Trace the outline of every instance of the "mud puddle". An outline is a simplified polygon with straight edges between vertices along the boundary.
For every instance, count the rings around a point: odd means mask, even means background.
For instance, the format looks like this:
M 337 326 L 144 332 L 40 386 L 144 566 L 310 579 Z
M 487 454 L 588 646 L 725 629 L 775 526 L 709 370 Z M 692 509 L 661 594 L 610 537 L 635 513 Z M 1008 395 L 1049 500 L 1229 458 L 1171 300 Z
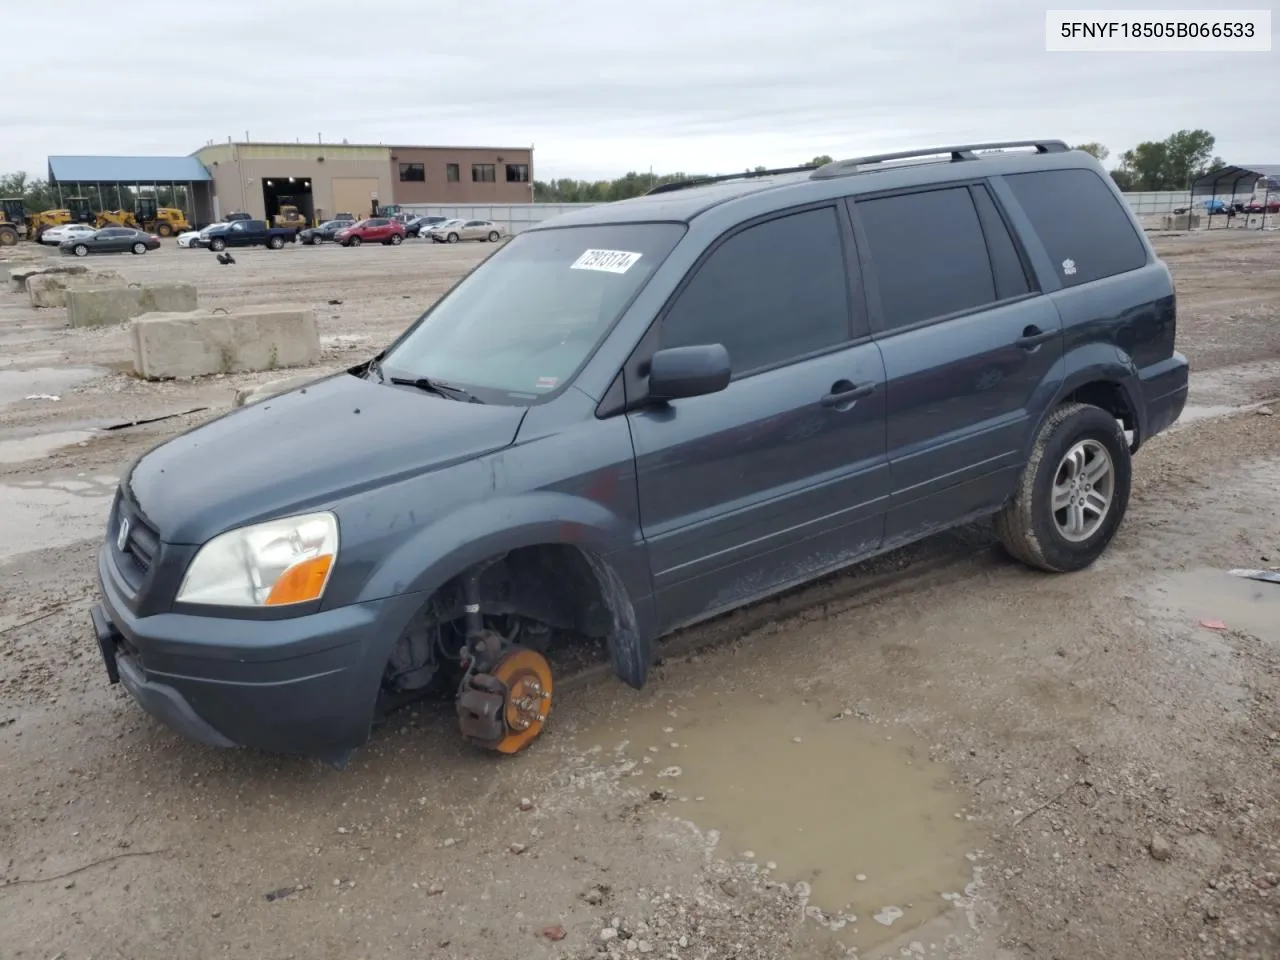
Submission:
M 659 790 L 670 800 L 670 813 L 718 836 L 716 853 L 728 859 L 749 859 L 775 881 L 809 884 L 812 917 L 827 924 L 845 944 L 866 951 L 947 912 L 972 878 L 976 828 L 967 820 L 946 768 L 930 760 L 928 749 L 895 730 L 874 726 L 794 698 L 738 692 L 674 699 L 613 726 L 577 736 L 580 743 L 649 795 Z
M 18 402 L 32 395 L 46 395 L 59 396 L 62 391 L 103 375 L 107 371 L 92 367 L 71 367 L 65 368 L 42 367 L 33 369 L 11 370 L 0 370 L 0 405 Z
M 0 540 L 0 564 L 29 551 L 69 546 L 81 540 L 101 537 L 118 478 L 108 476 L 82 477 L 18 482 L 0 485 L 0 529 L 6 534 Z
M 40 459 L 64 447 L 85 443 L 98 434 L 94 431 L 82 430 L 66 430 L 53 432 L 32 434 L 28 436 L 0 439 L 0 464 L 22 463 Z
M 1156 586 L 1158 604 L 1168 612 L 1175 612 L 1205 630 L 1215 629 L 1202 624 L 1223 624 L 1226 630 L 1248 634 L 1269 643 L 1280 644 L 1280 584 L 1257 581 L 1235 576 L 1221 570 L 1201 569 L 1177 574 Z

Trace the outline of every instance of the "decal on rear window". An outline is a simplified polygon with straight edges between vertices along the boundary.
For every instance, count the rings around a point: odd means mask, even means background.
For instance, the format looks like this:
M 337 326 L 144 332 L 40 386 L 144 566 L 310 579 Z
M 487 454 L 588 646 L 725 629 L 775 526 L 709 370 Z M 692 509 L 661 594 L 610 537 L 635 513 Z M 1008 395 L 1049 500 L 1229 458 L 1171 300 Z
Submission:
M 641 258 L 642 254 L 637 252 L 597 249 L 588 249 L 571 265 L 571 269 L 593 270 L 620 274 L 624 274 Z
M 535 385 L 537 389 L 544 390 L 549 389 L 553 389 L 557 386 L 559 378 L 551 376 L 544 376 L 538 378 Z

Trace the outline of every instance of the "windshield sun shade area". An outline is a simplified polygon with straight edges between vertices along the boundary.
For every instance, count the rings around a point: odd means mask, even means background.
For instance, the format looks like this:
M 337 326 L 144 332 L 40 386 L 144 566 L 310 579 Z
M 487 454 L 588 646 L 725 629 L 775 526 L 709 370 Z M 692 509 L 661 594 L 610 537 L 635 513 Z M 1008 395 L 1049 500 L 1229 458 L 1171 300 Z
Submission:
M 518 235 L 453 289 L 382 361 L 388 375 L 439 381 L 463 387 L 488 402 L 525 402 L 554 391 L 571 378 L 685 232 L 683 224 L 647 223 L 536 230 Z

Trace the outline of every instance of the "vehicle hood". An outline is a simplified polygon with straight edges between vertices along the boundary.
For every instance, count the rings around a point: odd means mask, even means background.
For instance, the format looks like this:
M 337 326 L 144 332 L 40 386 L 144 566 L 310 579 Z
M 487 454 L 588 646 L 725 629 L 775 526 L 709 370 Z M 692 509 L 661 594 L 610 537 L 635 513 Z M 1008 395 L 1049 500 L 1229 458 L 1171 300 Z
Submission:
M 381 384 L 344 373 L 238 409 L 176 437 L 141 456 L 124 479 L 132 498 L 167 543 L 201 544 L 220 532 L 245 524 L 326 507 L 350 494 L 436 470 L 513 444 L 526 408 L 453 401 L 414 389 Z

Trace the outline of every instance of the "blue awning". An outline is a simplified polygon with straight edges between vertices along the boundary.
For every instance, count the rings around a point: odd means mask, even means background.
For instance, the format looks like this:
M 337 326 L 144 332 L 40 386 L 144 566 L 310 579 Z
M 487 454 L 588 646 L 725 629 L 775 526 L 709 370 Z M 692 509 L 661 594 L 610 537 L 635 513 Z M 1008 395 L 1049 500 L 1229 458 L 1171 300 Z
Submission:
M 65 183 L 98 183 L 131 184 L 205 182 L 212 180 L 210 173 L 195 156 L 52 156 L 48 158 L 49 180 Z

